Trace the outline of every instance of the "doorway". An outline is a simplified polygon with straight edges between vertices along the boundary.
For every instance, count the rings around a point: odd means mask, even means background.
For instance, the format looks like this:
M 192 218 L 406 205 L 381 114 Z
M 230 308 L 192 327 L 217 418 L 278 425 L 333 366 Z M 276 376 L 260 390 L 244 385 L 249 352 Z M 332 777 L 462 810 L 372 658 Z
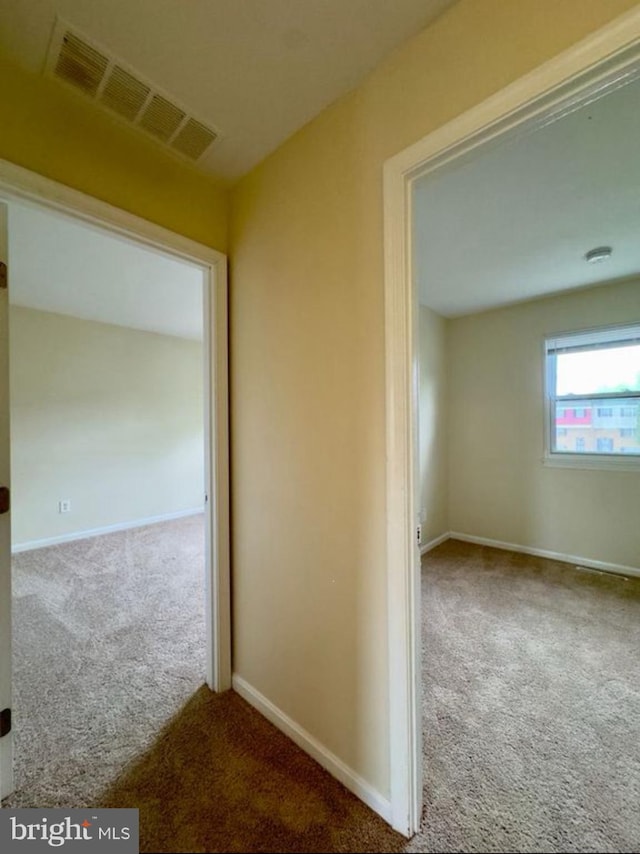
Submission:
M 413 187 L 417 179 L 463 157 L 514 130 L 541 126 L 638 74 L 640 62 L 640 15 L 610 26 L 386 162 L 384 175 L 387 396 L 387 465 L 389 609 L 391 778 L 392 824 L 408 836 L 419 829 L 422 810 L 420 619 L 420 561 L 418 535 L 421 505 L 418 495 L 417 454 L 418 300 L 411 261 L 413 232 L 410 210 Z
M 138 246 L 197 269 L 201 277 L 203 330 L 204 422 L 204 477 L 203 504 L 205 584 L 204 605 L 206 636 L 206 683 L 212 690 L 221 691 L 231 686 L 228 536 L 228 478 L 226 296 L 226 258 L 217 252 L 117 209 L 9 164 L 2 164 L 0 170 L 0 189 L 7 202 L 55 212 L 68 220 L 117 237 L 130 247 Z M 3 739 L 1 778 L 3 798 L 12 790 L 10 734 Z M 7 686 L 3 685 L 2 705 L 9 707 Z M 60 496 L 60 506 L 64 508 L 69 496 Z M 9 650 L 4 646 L 1 656 L 6 657 Z

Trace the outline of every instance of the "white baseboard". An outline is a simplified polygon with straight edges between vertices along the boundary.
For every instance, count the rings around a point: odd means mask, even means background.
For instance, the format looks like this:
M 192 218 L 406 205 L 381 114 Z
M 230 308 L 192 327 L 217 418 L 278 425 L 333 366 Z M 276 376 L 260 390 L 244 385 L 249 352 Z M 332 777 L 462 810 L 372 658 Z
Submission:
M 522 553 L 551 559 L 571 564 L 575 566 L 598 570 L 609 573 L 628 576 L 640 577 L 640 568 L 599 561 L 573 555 L 535 548 L 457 532 L 450 532 L 448 538 L 476 544 L 489 546 L 494 548 Z
M 235 691 L 302 749 L 361 800 L 384 819 L 387 823 L 391 823 L 391 805 L 389 800 L 383 796 L 316 739 L 237 674 L 233 674 L 232 684 Z
M 452 535 L 448 532 L 447 532 L 420 546 L 420 554 L 423 555 L 435 548 L 442 543 L 451 538 Z
M 68 533 L 52 537 L 12 544 L 11 550 L 12 554 L 83 539 L 129 529 L 172 520 L 198 514 L 204 512 L 204 507 L 199 507 L 132 521 L 124 522 L 98 528 Z

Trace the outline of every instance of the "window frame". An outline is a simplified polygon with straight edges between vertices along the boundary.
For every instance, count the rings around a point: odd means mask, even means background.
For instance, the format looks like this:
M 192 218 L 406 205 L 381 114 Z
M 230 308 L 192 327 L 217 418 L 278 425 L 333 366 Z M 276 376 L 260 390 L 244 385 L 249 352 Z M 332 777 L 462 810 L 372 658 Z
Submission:
M 542 461 L 545 466 L 584 469 L 640 470 L 640 454 L 582 452 L 553 449 L 556 404 L 560 403 L 566 409 L 587 408 L 594 409 L 600 400 L 604 401 L 636 399 L 640 402 L 640 390 L 629 392 L 596 393 L 584 397 L 559 395 L 555 394 L 556 384 L 556 354 L 559 349 L 581 346 L 585 349 L 596 349 L 599 345 L 604 347 L 617 341 L 640 342 L 640 320 L 635 321 L 545 335 L 543 341 L 544 409 L 544 452 Z

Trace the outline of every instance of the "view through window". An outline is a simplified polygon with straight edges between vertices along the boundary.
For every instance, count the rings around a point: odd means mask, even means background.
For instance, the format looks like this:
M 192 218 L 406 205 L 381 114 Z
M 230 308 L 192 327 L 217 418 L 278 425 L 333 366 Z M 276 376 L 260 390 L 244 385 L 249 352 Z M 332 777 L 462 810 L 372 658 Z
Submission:
M 640 324 L 632 326 L 618 327 L 568 334 L 546 339 L 547 389 L 550 419 L 550 452 L 563 454 L 640 455 Z

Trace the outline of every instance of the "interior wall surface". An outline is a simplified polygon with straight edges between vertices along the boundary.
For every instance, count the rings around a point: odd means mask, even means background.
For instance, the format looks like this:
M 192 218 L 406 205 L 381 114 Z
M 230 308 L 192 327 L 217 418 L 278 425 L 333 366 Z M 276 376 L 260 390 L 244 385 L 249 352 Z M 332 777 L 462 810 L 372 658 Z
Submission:
M 12 544 L 16 546 L 202 508 L 204 501 L 203 348 L 200 342 L 15 306 L 10 307 L 10 377 L 12 498 Z M 59 512 L 59 501 L 70 500 L 70 512 Z
M 385 462 L 385 398 L 382 168 L 385 160 L 564 50 L 634 5 L 624 0 L 482 0 L 462 0 L 381 64 L 358 88 L 325 110 L 237 184 L 233 192 L 230 239 L 231 389 L 234 653 L 235 672 L 354 774 L 384 798 L 390 795 Z
M 448 508 L 448 430 L 447 329 L 448 321 L 433 310 L 421 305 L 419 311 L 419 471 L 420 499 L 419 510 L 422 527 L 422 542 L 426 545 L 449 532 Z
M 640 321 L 640 280 L 628 280 L 454 319 L 449 322 L 449 366 L 450 388 L 448 422 L 449 444 L 449 518 L 451 531 L 603 562 L 640 568 L 640 531 L 636 522 L 640 482 L 640 468 L 607 470 L 544 466 L 544 337 L 554 333 Z

